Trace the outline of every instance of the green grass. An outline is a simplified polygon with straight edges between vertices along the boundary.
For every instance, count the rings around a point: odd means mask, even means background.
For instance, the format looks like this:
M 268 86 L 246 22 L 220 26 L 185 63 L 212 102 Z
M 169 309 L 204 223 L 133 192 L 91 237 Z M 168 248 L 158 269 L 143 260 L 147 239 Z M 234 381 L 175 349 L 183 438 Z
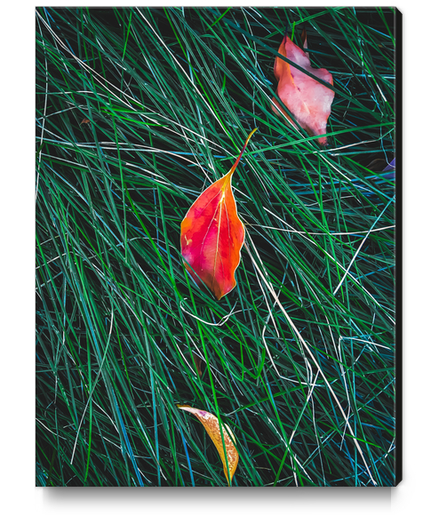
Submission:
M 222 486 L 227 484 L 218 454 L 200 422 L 175 406 L 180 402 L 217 414 L 235 433 L 240 460 L 232 486 L 386 486 L 395 484 L 395 187 L 393 174 L 381 172 L 395 154 L 395 58 L 394 13 L 390 8 L 269 9 L 251 8 L 86 9 L 38 8 L 36 14 L 36 100 L 37 114 L 36 179 L 36 292 L 37 308 L 36 371 L 37 485 L 136 486 Z M 258 127 L 232 180 L 240 216 L 247 229 L 235 290 L 218 302 L 194 285 L 181 262 L 178 227 L 190 206 L 206 186 L 227 172 L 252 128 Z M 303 130 L 288 126 L 272 112 L 270 101 L 276 89 L 272 65 L 286 27 L 297 43 L 305 26 L 313 66 L 326 68 L 333 74 L 335 97 L 328 126 L 328 148 L 322 149 Z M 194 355 L 203 359 L 202 377 L 198 376 Z

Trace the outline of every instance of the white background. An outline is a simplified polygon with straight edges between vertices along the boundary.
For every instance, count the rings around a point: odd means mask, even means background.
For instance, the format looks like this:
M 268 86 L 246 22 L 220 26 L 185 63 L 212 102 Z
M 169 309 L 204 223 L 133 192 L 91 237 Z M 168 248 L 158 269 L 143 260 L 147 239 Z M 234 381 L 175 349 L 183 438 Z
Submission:
M 1 396 L 0 483 L 2 512 L 9 514 L 88 514 L 101 511 L 105 515 L 142 513 L 155 510 L 157 514 L 184 512 L 270 514 L 274 513 L 325 514 L 421 514 L 430 513 L 428 491 L 430 487 L 430 430 L 429 399 L 431 333 L 430 270 L 431 166 L 431 132 L 429 128 L 431 88 L 430 73 L 431 10 L 429 2 L 399 1 L 396 5 L 404 15 L 403 94 L 403 288 L 403 392 L 404 480 L 397 488 L 363 489 L 226 489 L 129 489 L 35 488 L 34 383 L 34 143 L 35 26 L 34 5 L 26 1 L 14 3 L 10 0 L 2 8 L 0 59 L 1 115 L 0 263 L 1 267 L 0 352 L 0 392 Z M 294 2 L 290 5 L 322 6 L 326 4 L 313 0 L 309 2 Z M 89 5 L 123 5 L 118 1 L 84 4 Z M 262 5 L 266 3 L 242 1 L 235 5 Z M 153 6 L 171 4 L 152 1 Z M 227 5 L 214 0 L 211 5 Z M 387 2 L 377 2 L 378 5 L 394 5 Z M 344 4 L 331 2 L 331 6 Z

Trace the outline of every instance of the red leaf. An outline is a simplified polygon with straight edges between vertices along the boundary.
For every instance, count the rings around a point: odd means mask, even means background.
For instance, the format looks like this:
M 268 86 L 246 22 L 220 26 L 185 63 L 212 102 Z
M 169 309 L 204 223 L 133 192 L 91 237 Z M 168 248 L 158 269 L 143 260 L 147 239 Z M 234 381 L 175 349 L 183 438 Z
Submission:
M 280 58 L 276 56 L 274 67 L 274 75 L 278 81 L 277 94 L 282 101 L 293 115 L 298 124 L 312 136 L 326 134 L 326 127 L 328 118 L 331 112 L 331 106 L 334 96 L 333 91 Z M 286 34 L 278 50 L 279 53 L 320 79 L 333 84 L 332 75 L 325 69 L 318 69 L 312 68 L 308 54 L 295 45 Z M 273 111 L 291 122 L 291 118 L 285 111 L 277 100 L 272 98 L 277 107 L 273 106 Z M 327 136 L 322 136 L 316 140 L 322 145 L 327 145 Z M 302 37 L 304 48 L 308 49 L 306 32 L 303 30 Z
M 249 135 L 235 163 L 227 174 L 207 188 L 192 205 L 181 224 L 181 252 L 187 269 L 199 286 L 206 285 L 218 300 L 228 293 L 236 286 L 235 271 L 240 261 L 240 252 L 244 241 L 245 229 L 237 214 L 236 204 L 233 194 L 231 184 L 232 176 L 251 137 L 257 129 L 254 129 Z

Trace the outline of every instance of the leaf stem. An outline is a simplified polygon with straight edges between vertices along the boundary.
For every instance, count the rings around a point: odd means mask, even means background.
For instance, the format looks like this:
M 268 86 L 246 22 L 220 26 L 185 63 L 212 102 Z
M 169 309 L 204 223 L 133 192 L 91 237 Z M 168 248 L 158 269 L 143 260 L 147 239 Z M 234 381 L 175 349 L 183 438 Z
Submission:
M 257 128 L 254 128 L 248 136 L 240 153 L 237 159 L 234 164 L 226 175 L 225 177 L 227 178 L 231 176 L 234 172 L 248 144 L 248 143 L 252 136 L 257 130 Z

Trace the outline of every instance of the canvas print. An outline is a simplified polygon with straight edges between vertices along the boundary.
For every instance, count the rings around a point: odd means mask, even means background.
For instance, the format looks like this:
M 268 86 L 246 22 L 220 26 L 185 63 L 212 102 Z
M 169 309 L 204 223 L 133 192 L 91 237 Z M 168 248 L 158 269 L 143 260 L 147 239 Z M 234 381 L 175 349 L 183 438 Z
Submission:
M 401 13 L 391 7 L 241 7 L 35 8 L 36 63 L 36 285 L 36 486 L 270 487 L 395 486 L 401 480 L 400 331 L 399 230 L 401 142 Z

